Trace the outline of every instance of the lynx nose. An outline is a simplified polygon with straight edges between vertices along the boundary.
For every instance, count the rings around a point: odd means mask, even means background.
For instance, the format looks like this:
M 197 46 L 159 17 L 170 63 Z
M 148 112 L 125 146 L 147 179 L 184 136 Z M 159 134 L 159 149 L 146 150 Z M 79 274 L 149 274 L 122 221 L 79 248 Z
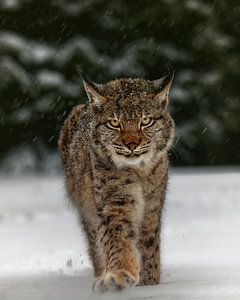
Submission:
M 141 140 L 139 136 L 135 134 L 127 133 L 129 134 L 124 136 L 123 141 L 125 145 L 128 149 L 132 151 L 135 150 L 140 143 L 140 139 Z
M 141 137 L 139 133 L 135 130 L 131 129 L 128 129 L 123 132 L 122 141 L 123 143 L 129 150 L 134 151 L 140 143 L 141 141 Z
M 131 142 L 126 145 L 128 149 L 132 151 L 136 149 L 139 144 L 140 143 Z

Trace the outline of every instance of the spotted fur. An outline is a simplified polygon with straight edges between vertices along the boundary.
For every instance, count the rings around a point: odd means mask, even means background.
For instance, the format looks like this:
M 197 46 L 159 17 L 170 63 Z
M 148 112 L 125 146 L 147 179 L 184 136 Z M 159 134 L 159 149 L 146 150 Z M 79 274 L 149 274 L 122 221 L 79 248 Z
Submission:
M 158 284 L 160 280 L 160 240 L 161 212 L 164 203 L 169 164 L 167 152 L 171 145 L 174 131 L 174 123 L 167 110 L 169 91 L 173 78 L 165 77 L 155 81 L 149 81 L 138 78 L 134 79 L 128 78 L 118 79 L 102 85 L 84 81 L 84 85 L 89 99 L 89 104 L 74 107 L 64 124 L 59 139 L 59 147 L 64 169 L 68 194 L 78 211 L 89 242 L 89 252 L 93 265 L 96 277 L 94 289 L 99 291 L 120 290 L 127 288 L 133 285 L 147 285 Z M 146 123 L 150 120 L 149 126 L 143 126 L 143 117 Z

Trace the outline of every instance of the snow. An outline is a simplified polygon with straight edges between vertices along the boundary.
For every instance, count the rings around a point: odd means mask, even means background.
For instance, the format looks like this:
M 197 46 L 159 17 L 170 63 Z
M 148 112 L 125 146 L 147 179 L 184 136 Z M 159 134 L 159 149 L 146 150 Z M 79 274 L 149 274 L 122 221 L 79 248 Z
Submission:
M 0 254 L 0 299 L 32 299 L 142 299 L 240 299 L 240 238 L 240 220 L 239 216 L 240 206 L 240 171 L 236 169 L 178 169 L 171 172 L 167 199 L 163 215 L 162 242 L 162 281 L 159 286 L 149 287 L 137 287 L 122 293 L 99 295 L 93 294 L 91 288 L 94 279 L 90 261 L 87 256 L 86 241 L 84 234 L 78 223 L 77 215 L 66 200 L 62 176 L 0 177 L 0 237 L 1 241 Z

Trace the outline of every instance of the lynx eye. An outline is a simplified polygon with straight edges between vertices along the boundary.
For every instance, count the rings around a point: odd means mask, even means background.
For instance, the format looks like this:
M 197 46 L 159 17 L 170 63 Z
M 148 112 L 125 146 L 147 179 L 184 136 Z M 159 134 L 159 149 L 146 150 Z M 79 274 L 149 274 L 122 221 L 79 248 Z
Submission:
M 150 126 L 152 124 L 153 120 L 151 117 L 143 117 L 141 121 L 141 126 Z
M 110 120 L 109 120 L 108 124 L 111 126 L 109 127 L 118 128 L 120 127 L 120 122 L 116 119 L 112 119 Z

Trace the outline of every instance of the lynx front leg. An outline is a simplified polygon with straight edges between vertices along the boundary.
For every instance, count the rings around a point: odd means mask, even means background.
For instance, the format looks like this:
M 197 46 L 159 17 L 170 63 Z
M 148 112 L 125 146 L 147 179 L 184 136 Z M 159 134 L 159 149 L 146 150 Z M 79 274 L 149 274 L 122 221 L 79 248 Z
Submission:
M 96 281 L 94 285 L 94 291 L 102 291 L 121 290 L 137 284 L 139 281 L 140 263 L 138 250 L 136 246 L 136 234 L 129 220 L 120 217 L 117 215 L 127 215 L 121 210 L 115 210 L 115 216 L 108 216 L 109 220 L 109 223 L 100 227 L 99 232 L 99 238 L 100 248 L 105 261 L 105 268 L 101 276 Z
M 142 229 L 140 233 L 139 242 L 139 249 L 141 254 L 142 260 L 139 285 L 154 285 L 160 283 L 160 218 L 159 213 L 155 212 L 144 217 L 144 224 Z
M 96 246 L 97 240 L 96 230 L 94 228 L 93 229 L 89 223 L 86 227 L 86 224 L 84 224 L 84 227 L 88 238 L 89 248 L 89 254 L 91 258 L 93 265 L 95 276 L 100 276 L 104 268 L 103 269 L 103 264 L 102 259 L 100 255 L 98 247 Z
M 107 291 L 124 289 L 134 285 L 138 284 L 139 280 L 140 266 L 140 257 L 137 245 L 139 229 L 139 224 L 141 223 L 144 209 L 144 204 L 141 187 L 137 182 L 138 178 L 136 174 L 130 174 L 124 170 L 119 170 L 117 175 L 111 171 L 107 172 L 96 173 L 95 178 L 96 187 L 95 192 L 96 207 L 99 220 L 99 224 L 97 233 L 98 237 L 97 245 L 104 265 L 104 269 L 100 277 L 98 277 L 94 285 L 94 290 Z M 102 174 L 105 174 L 105 185 L 102 184 Z

